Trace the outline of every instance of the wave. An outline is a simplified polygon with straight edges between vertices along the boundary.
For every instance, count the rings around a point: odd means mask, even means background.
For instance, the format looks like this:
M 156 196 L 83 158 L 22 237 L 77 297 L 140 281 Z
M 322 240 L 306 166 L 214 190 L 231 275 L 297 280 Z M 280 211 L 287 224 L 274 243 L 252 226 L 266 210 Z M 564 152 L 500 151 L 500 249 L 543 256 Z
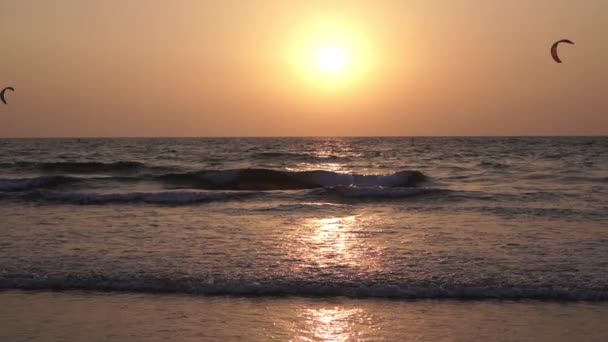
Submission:
M 0 198 L 81 204 L 138 202 L 143 203 L 176 203 L 181 204 L 196 203 L 226 198 L 230 199 L 261 191 L 274 191 L 278 190 L 305 191 L 302 195 L 310 195 L 356 199 L 393 199 L 404 198 L 427 194 L 441 193 L 448 190 L 444 190 L 416 187 L 427 179 L 422 173 L 415 171 L 403 171 L 387 175 L 368 175 L 346 174 L 327 171 L 306 171 L 296 172 L 265 169 L 236 169 L 220 171 L 204 171 L 188 173 L 154 175 L 148 174 L 133 176 L 43 176 L 30 178 L 8 179 L 0 179 L 0 194 L 4 193 Z M 151 190 L 160 187 L 156 192 L 112 192 L 113 187 L 126 182 L 159 182 Z M 77 186 L 63 187 L 76 184 Z
M 171 187 L 211 190 L 300 190 L 346 186 L 365 187 L 399 188 L 414 187 L 426 181 L 428 177 L 417 171 L 402 171 L 387 175 L 364 175 L 340 173 L 328 171 L 283 171 L 268 169 L 234 169 L 232 170 L 206 170 L 197 172 L 185 173 L 143 174 L 132 176 L 83 177 L 67 176 L 45 176 L 29 178 L 0 179 L 0 191 L 20 191 L 51 187 L 71 183 L 93 181 L 154 181 L 163 183 Z M 69 166 L 62 163 L 61 168 L 69 169 L 74 173 L 86 173 L 85 170 L 93 171 L 92 165 L 98 163 L 87 163 L 74 167 L 71 162 Z M 113 168 L 117 170 L 123 167 L 112 164 L 104 164 L 106 169 Z
M 339 186 L 335 187 L 316 190 L 312 193 L 319 195 L 349 199 L 375 200 L 382 199 L 402 199 L 427 195 L 435 195 L 452 193 L 452 191 L 446 189 L 424 188 L 394 188 L 372 187 L 360 187 Z
M 15 192 L 42 189 L 54 189 L 65 185 L 90 182 L 135 182 L 143 179 L 144 178 L 126 177 L 85 177 L 63 176 L 38 176 L 40 177 L 24 178 L 0 178 L 0 192 Z
M 402 299 L 416 299 L 505 300 L 549 300 L 572 301 L 608 301 L 608 287 L 583 287 L 577 288 L 572 286 L 507 284 L 491 285 L 429 282 L 403 283 L 370 283 L 314 281 L 308 280 L 268 279 L 260 281 L 239 279 L 221 280 L 191 277 L 185 278 L 110 276 L 100 274 L 55 276 L 13 275 L 4 273 L 0 275 L 0 289 L 41 290 L 64 290 L 111 291 L 141 293 L 169 293 L 214 296 L 241 296 L 268 297 L 285 296 L 320 297 L 383 298 Z
M 120 193 L 109 193 L 105 194 L 99 193 L 70 192 L 37 191 L 21 195 L 20 198 L 34 201 L 55 202 L 71 204 L 79 204 L 83 205 L 96 204 L 138 203 L 161 204 L 190 204 L 241 199 L 254 196 L 258 193 L 252 192 L 243 192 L 229 191 L 230 192 L 189 191 L 140 192 Z
M 12 179 L 0 179 L 0 191 L 7 192 L 12 192 L 28 190 L 40 188 L 47 188 L 54 187 L 73 182 L 78 180 L 74 177 L 56 176 L 43 176 L 41 177 L 28 178 Z
M 251 190 L 213 190 L 209 191 L 199 190 L 176 190 L 153 192 L 98 193 L 94 192 L 48 190 L 44 187 L 52 188 L 49 184 L 27 192 L 20 192 L 15 195 L 6 190 L 0 199 L 7 200 L 15 200 L 36 202 L 83 205 L 132 203 L 164 204 L 185 205 L 218 201 L 225 201 L 247 199 L 268 194 L 264 192 Z M 263 211 L 316 211 L 324 209 L 340 207 L 339 201 L 343 200 L 349 203 L 356 202 L 402 200 L 410 198 L 418 198 L 424 196 L 440 196 L 444 198 L 449 198 L 454 191 L 443 189 L 419 188 L 368 188 L 346 187 L 341 186 L 331 188 L 315 189 L 307 193 L 292 193 L 287 196 L 300 195 L 322 196 L 327 201 L 338 201 L 338 204 L 334 203 L 313 204 L 307 203 L 285 204 L 275 207 L 265 207 L 256 210 Z M 14 192 L 25 189 L 15 187 Z M 457 192 L 454 198 L 458 199 Z
M 179 186 L 211 190 L 295 190 L 324 188 L 341 186 L 412 187 L 416 186 L 427 180 L 426 176 L 417 171 L 402 171 L 389 175 L 369 175 L 347 174 L 325 171 L 282 171 L 267 169 L 235 169 L 233 170 L 211 171 L 203 171 L 191 173 L 181 173 L 167 174 L 157 177 L 162 181 Z
M 90 162 L 17 162 L 10 164 L 5 164 L 4 167 L 11 167 L 21 169 L 58 173 L 91 173 L 114 172 L 136 172 L 146 168 L 146 165 L 140 162 L 132 161 L 120 161 L 108 163 L 88 161 Z

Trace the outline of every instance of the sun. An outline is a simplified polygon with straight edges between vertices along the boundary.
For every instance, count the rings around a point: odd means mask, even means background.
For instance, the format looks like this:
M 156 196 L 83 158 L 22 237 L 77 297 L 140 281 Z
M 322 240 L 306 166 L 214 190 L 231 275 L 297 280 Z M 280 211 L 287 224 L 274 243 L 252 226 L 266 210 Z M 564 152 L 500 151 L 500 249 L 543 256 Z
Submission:
M 337 46 L 331 45 L 321 47 L 317 52 L 315 56 L 315 60 L 316 64 L 321 71 L 327 74 L 333 75 L 343 72 L 349 63 L 349 57 L 345 50 Z
M 325 17 L 303 22 L 301 28 L 295 31 L 286 41 L 284 57 L 296 77 L 296 86 L 304 85 L 304 90 L 319 91 L 336 95 L 338 90 L 341 94 L 346 94 L 366 86 L 368 81 L 372 79 L 372 72 L 377 64 L 375 56 L 377 49 L 372 45 L 369 33 L 363 25 L 340 18 L 331 17 Z

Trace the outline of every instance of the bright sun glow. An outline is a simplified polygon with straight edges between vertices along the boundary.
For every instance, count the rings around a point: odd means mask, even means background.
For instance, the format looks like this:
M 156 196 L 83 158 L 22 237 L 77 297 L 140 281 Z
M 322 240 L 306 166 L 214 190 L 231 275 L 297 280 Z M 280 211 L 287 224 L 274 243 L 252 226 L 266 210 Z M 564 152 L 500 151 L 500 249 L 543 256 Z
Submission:
M 315 59 L 318 66 L 322 71 L 328 74 L 337 74 L 343 72 L 349 61 L 348 55 L 346 53 L 342 48 L 335 46 L 325 46 L 318 50 L 317 54 Z
M 292 69 L 309 89 L 327 91 L 335 95 L 338 89 L 343 95 L 360 88 L 370 80 L 371 70 L 376 64 L 374 53 L 375 49 L 369 44 L 370 33 L 363 30 L 364 26 L 355 22 L 344 20 L 344 18 L 324 17 L 324 19 L 318 19 L 305 22 L 288 40 L 288 52 L 287 56 Z

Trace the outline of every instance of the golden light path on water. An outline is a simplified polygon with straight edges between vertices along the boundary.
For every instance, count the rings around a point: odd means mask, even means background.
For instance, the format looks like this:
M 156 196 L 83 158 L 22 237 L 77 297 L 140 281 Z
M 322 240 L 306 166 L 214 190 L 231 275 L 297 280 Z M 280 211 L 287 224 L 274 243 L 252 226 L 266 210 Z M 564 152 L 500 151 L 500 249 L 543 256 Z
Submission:
M 379 266 L 378 258 L 381 254 L 380 248 L 370 244 L 361 244 L 361 236 L 370 234 L 368 227 L 373 221 L 375 217 L 355 215 L 347 216 L 308 219 L 296 233 L 295 241 L 299 241 L 299 248 L 292 252 L 305 261 L 305 265 L 309 265 L 317 272 L 323 273 L 340 274 L 347 270 L 365 272 L 377 270 Z
M 365 314 L 364 310 L 360 308 L 348 308 L 335 306 L 337 307 L 319 308 L 302 308 L 298 314 L 304 324 L 295 341 L 318 341 L 337 342 L 358 340 L 360 334 L 360 330 L 355 328 L 360 322 L 370 320 Z
M 484 301 L 395 301 L 328 299 L 318 300 L 307 298 L 255 299 L 213 297 L 156 295 L 123 293 L 105 294 L 62 292 L 8 292 L 0 292 L 0 315 L 7 323 L 0 332 L 3 341 L 146 341 L 284 341 L 303 342 L 322 341 L 331 342 L 354 341 L 490 341 L 501 340 L 533 342 L 540 341 L 604 341 L 607 333 L 605 321 L 608 309 L 604 304 L 519 301 L 515 302 Z
M 313 219 L 311 223 L 316 230 L 316 234 L 312 235 L 309 242 L 311 242 L 318 247 L 318 252 L 315 258 L 321 267 L 326 267 L 330 265 L 332 260 L 336 259 L 340 260 L 351 260 L 354 256 L 352 252 L 349 248 L 349 229 L 352 228 L 356 218 L 355 216 L 340 218 Z
M 332 216 L 320 218 L 312 218 L 304 221 L 299 229 L 295 231 L 294 241 L 299 241 L 299 247 L 292 250 L 293 255 L 297 255 L 316 271 L 327 276 L 338 274 L 345 274 L 349 271 L 358 270 L 354 273 L 376 272 L 381 267 L 380 258 L 382 249 L 369 241 L 362 243 L 362 237 L 372 235 L 378 218 L 372 215 L 350 215 L 346 216 Z M 297 313 L 299 323 L 291 327 L 292 335 L 291 341 L 319 341 L 336 342 L 360 340 L 373 335 L 378 326 L 373 324 L 373 316 L 368 312 L 360 307 L 327 304 L 321 307 L 304 305 L 300 307 Z
M 330 271 L 334 273 L 341 269 L 355 269 L 368 270 L 377 268 L 376 261 L 367 254 L 372 247 L 362 245 L 359 235 L 366 233 L 366 226 L 373 222 L 373 218 L 356 215 L 308 219 L 301 229 L 306 233 L 299 238 L 304 247 L 297 252 L 303 253 L 309 263 L 326 272 Z M 302 307 L 298 313 L 304 326 L 301 325 L 294 341 L 320 341 L 335 342 L 359 340 L 361 331 L 355 327 L 366 321 L 372 320 L 362 308 L 350 308 L 342 306 L 329 306 L 321 308 Z

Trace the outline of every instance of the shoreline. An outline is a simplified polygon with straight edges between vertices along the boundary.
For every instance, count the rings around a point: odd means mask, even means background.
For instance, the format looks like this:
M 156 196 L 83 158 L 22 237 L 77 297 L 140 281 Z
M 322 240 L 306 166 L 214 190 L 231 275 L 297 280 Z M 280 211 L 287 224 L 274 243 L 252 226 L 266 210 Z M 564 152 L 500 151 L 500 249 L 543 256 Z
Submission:
M 83 297 L 105 297 L 120 296 L 160 298 L 169 297 L 197 300 L 220 300 L 224 299 L 238 301 L 242 300 L 249 301 L 301 301 L 324 302 L 334 302 L 339 301 L 362 302 L 413 303 L 444 303 L 481 304 L 485 303 L 502 304 L 555 304 L 562 305 L 575 304 L 604 305 L 608 306 L 608 300 L 601 300 L 597 301 L 589 300 L 570 300 L 521 298 L 519 299 L 497 298 L 471 299 L 465 298 L 405 298 L 383 297 L 360 297 L 338 296 L 316 296 L 294 295 L 241 295 L 219 294 L 204 294 L 172 292 L 144 292 L 105 290 L 88 290 L 74 289 L 64 290 L 42 289 L 0 289 L 0 297 L 4 295 L 49 295 Z
M 608 298 L 603 297 L 598 299 L 582 299 L 562 298 L 554 296 L 538 297 L 501 297 L 495 296 L 479 297 L 469 296 L 471 297 L 444 296 L 429 297 L 418 296 L 403 297 L 387 295 L 372 295 L 362 296 L 331 294 L 321 295 L 280 293 L 276 294 L 242 293 L 228 293 L 224 292 L 214 293 L 190 292 L 185 291 L 141 290 L 134 291 L 109 289 L 63 288 L 0 288 L 0 296 L 4 293 L 19 293 L 28 294 L 53 293 L 71 295 L 94 295 L 171 296 L 208 299 L 218 298 L 235 299 L 261 299 L 274 299 L 279 300 L 284 299 L 321 300 L 385 301 L 396 302 L 417 302 L 421 301 L 442 302 L 482 303 L 486 302 L 507 303 L 555 303 L 566 304 L 571 303 L 608 304 Z

